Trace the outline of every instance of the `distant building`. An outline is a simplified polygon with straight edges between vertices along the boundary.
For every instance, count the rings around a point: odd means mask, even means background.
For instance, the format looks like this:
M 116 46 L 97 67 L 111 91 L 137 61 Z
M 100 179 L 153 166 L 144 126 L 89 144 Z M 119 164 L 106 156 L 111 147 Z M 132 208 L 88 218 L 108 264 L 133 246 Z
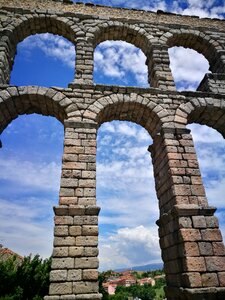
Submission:
M 106 282 L 103 283 L 103 286 L 106 292 L 110 295 L 111 295 L 115 294 L 117 286 L 123 286 L 128 287 L 134 285 L 143 285 L 147 284 L 153 286 L 155 285 L 155 280 L 151 278 L 143 278 L 139 280 L 136 279 L 132 271 L 124 271 L 120 273 L 113 274 L 113 276 L 109 277 Z
M 155 280 L 154 279 L 149 277 L 150 278 L 143 278 L 139 280 L 138 279 L 138 283 L 141 287 L 142 286 L 146 284 L 153 286 L 155 286 Z

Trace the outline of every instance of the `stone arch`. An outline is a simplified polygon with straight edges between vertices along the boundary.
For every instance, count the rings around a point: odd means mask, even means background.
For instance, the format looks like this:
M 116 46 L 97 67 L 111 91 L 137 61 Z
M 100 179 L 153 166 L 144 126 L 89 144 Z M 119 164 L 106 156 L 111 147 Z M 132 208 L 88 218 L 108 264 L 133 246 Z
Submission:
M 188 102 L 180 105 L 176 111 L 175 120 L 176 123 L 182 124 L 185 126 L 191 123 L 198 123 L 202 125 L 206 125 L 215 129 L 225 138 L 225 110 L 224 99 L 216 99 L 204 98 L 198 99 L 192 99 Z
M 146 57 L 146 64 L 150 70 L 151 54 L 152 40 L 154 39 L 153 35 L 147 33 L 145 29 L 142 28 L 135 25 L 125 24 L 121 22 L 117 21 L 112 21 L 99 24 L 96 27 L 88 29 L 87 31 L 89 35 L 88 43 L 89 43 L 93 50 L 93 54 L 97 45 L 105 41 L 110 40 L 116 41 L 117 40 L 123 41 L 131 44 L 142 50 Z M 151 80 L 150 76 L 150 72 L 149 70 L 148 80 L 149 78 L 149 84 Z
M 90 122 L 90 120 L 95 123 L 99 126 L 105 122 L 116 120 L 122 120 L 131 121 L 140 125 L 144 127 L 149 133 L 153 137 L 157 134 L 162 126 L 169 126 L 170 117 L 166 109 L 156 102 L 153 101 L 137 94 L 134 93 L 129 95 L 119 94 L 111 94 L 110 96 L 104 97 L 96 101 L 91 105 L 87 109 L 84 113 L 83 116 L 84 121 Z
M 10 124 L 12 120 L 23 114 L 29 114 L 36 113 L 48 116 L 52 116 L 59 120 L 62 124 L 67 118 L 67 112 L 72 104 L 72 101 L 67 98 L 64 94 L 56 90 L 49 88 L 42 88 L 33 86 L 31 87 L 9 87 L 1 91 L 0 92 L 0 133 Z
M 94 31 L 92 27 L 92 34 L 90 38 L 90 40 L 92 43 L 94 48 L 99 44 L 107 40 L 121 40 L 132 44 L 141 49 L 146 56 L 148 55 L 149 48 L 151 47 L 151 41 L 154 37 L 146 32 L 144 29 L 136 26 L 132 25 L 123 24 L 122 22 L 115 21 L 109 21 L 111 22 L 106 22 L 98 25 Z
M 220 52 L 223 48 L 218 41 L 215 40 L 210 36 L 202 32 L 195 30 L 186 29 L 182 29 L 182 31 L 178 30 L 172 30 L 162 35 L 159 42 L 166 43 L 168 47 L 181 46 L 185 48 L 190 48 L 204 55 L 209 62 L 210 66 L 210 70 L 215 73 L 223 73 L 225 70 L 225 66 L 220 56 Z
M 37 16 L 23 16 L 23 18 L 16 19 L 14 25 L 11 25 L 10 30 L 5 29 L 1 32 L 2 38 L 6 46 L 5 54 L 3 60 L 4 70 L 1 70 L 2 74 L 2 81 L 1 83 L 8 83 L 10 79 L 10 73 L 14 62 L 14 58 L 16 53 L 17 44 L 22 41 L 27 37 L 31 35 L 45 33 L 50 33 L 59 35 L 65 38 L 71 42 L 75 45 L 76 37 L 76 33 L 79 29 L 75 26 L 69 26 L 64 20 L 59 17 L 55 17 L 49 16 L 45 17 Z

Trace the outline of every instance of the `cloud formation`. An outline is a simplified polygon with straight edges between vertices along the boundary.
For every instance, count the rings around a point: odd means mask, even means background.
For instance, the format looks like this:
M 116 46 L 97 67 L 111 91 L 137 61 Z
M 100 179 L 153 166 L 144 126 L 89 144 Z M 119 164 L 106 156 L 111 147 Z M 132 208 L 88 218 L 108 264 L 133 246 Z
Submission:
M 201 54 L 191 49 L 186 49 L 182 47 L 174 47 L 169 49 L 170 65 L 171 70 L 178 90 L 196 90 L 200 83 L 206 73 L 209 73 L 209 64 L 206 58 Z
M 1 230 L 0 235 L 0 242 L 5 246 L 13 250 L 21 255 L 26 255 L 39 253 L 43 257 L 48 257 L 52 254 L 53 236 L 53 212 L 52 207 L 55 203 L 49 199 L 37 198 L 16 199 L 11 197 L 6 199 L 0 198 L 0 226 Z
M 156 226 L 152 228 L 148 228 L 141 225 L 139 226 L 130 228 L 126 227 L 118 229 L 115 233 L 111 235 L 106 239 L 100 237 L 100 252 L 99 256 L 101 264 L 105 270 L 110 269 L 114 269 L 125 266 L 129 268 L 136 265 L 143 265 L 149 263 L 161 262 L 160 253 L 157 230 Z
M 148 86 L 147 75 L 147 66 L 145 65 L 146 57 L 142 51 L 134 46 L 128 43 L 121 41 L 105 41 L 96 48 L 94 56 L 95 60 L 95 74 L 98 81 L 103 81 L 103 83 L 109 81 L 113 78 L 114 84 L 125 85 L 136 85 L 146 87 Z M 107 79 L 104 78 L 107 77 Z
M 43 33 L 45 34 L 38 34 L 30 36 L 24 40 L 24 41 L 19 44 L 19 50 L 24 51 L 24 52 L 27 57 L 27 59 L 31 59 L 32 52 L 35 48 L 39 49 L 48 57 L 50 57 L 61 62 L 70 68 L 75 68 L 75 46 L 70 42 L 64 38 L 60 36 L 47 33 Z

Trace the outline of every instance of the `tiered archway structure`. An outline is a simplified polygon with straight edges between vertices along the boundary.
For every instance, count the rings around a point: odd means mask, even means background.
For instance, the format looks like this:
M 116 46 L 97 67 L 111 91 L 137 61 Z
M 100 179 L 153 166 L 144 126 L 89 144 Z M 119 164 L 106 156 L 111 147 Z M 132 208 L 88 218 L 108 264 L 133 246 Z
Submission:
M 143 126 L 153 138 L 153 143 L 149 148 L 153 161 L 156 189 L 159 202 L 160 217 L 158 221 L 160 243 L 165 269 L 167 285 L 166 290 L 167 299 L 225 299 L 225 251 L 214 207 L 209 206 L 202 181 L 192 136 L 186 125 L 193 122 L 210 125 L 225 136 L 225 20 L 205 19 L 164 13 L 160 11 L 156 13 L 81 4 L 73 4 L 68 1 L 35 1 L 26 0 L 22 1 L 0 0 L 0 132 L 18 115 L 29 113 L 37 113 L 54 116 L 64 124 L 65 131 L 64 150 L 59 198 L 59 204 L 55 209 L 55 227 L 50 290 L 45 300 L 80 299 L 101 299 L 98 288 L 98 214 L 100 209 L 96 203 L 96 136 L 98 127 L 104 122 L 112 120 L 127 120 L 135 122 Z M 76 45 L 76 76 L 67 89 L 55 88 L 8 86 L 17 44 L 29 35 L 44 32 L 57 34 L 66 38 Z M 141 49 L 146 54 L 151 88 L 142 89 L 130 87 L 93 85 L 93 55 L 96 45 L 106 40 L 122 40 L 133 44 Z M 191 48 L 203 54 L 209 60 L 211 73 L 205 77 L 196 92 L 177 92 L 169 66 L 168 47 L 181 46 Z

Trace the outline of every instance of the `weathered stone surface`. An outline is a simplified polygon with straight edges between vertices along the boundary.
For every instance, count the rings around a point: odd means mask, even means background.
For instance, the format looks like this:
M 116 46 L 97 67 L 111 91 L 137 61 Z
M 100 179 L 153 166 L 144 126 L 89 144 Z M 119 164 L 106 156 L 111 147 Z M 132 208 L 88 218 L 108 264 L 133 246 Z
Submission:
M 98 234 L 98 226 L 96 226 L 84 225 L 82 228 L 82 235 L 89 236 L 97 236 Z
M 88 282 L 82 281 L 84 282 L 73 282 L 73 292 L 76 294 L 80 294 L 97 293 L 98 291 L 98 283 L 96 282 L 90 282 L 86 281 Z
M 201 240 L 201 235 L 199 230 L 195 229 L 181 229 L 180 231 L 181 239 L 184 241 L 197 241 Z
M 194 228 L 204 228 L 208 227 L 206 225 L 206 221 L 204 216 L 193 216 L 192 219 Z
M 68 236 L 64 237 L 59 237 L 55 236 L 54 241 L 54 245 L 57 246 L 74 246 L 75 244 L 75 237 Z
M 200 242 L 199 244 L 198 242 L 200 255 L 208 256 L 212 256 L 213 254 L 213 252 L 212 243 L 206 242 Z
M 195 272 L 202 272 L 206 271 L 206 267 L 204 258 L 202 257 L 186 257 L 183 261 L 184 267 L 186 271 Z
M 98 271 L 96 270 L 89 269 L 91 270 L 86 269 L 88 270 L 83 270 L 83 280 L 92 281 L 92 280 L 94 281 L 98 280 Z
M 96 247 L 84 247 L 84 253 L 86 257 L 94 257 L 98 256 L 98 248 Z
M 82 269 L 94 269 L 98 268 L 99 264 L 98 259 L 94 257 L 91 257 L 87 258 L 76 258 L 75 261 L 75 268 Z
M 72 294 L 72 282 L 67 282 L 63 283 L 51 283 L 49 291 L 50 296 L 51 295 L 63 295 Z
M 225 257 L 211 256 L 213 257 L 208 257 L 206 260 L 207 271 L 213 272 L 214 271 L 225 271 Z
M 82 279 L 82 270 L 72 269 L 74 270 L 68 270 L 68 275 L 67 280 L 69 281 L 74 281 L 72 282 L 77 281 L 83 280 Z
M 59 282 L 66 281 L 67 279 L 67 270 L 52 270 L 50 273 L 50 281 L 53 282 Z
M 192 272 L 190 273 L 185 273 L 183 274 L 183 278 L 185 285 L 185 287 L 189 287 L 193 288 L 198 287 L 202 287 L 202 279 L 200 273 L 196 272 Z
M 76 245 L 79 246 L 97 246 L 98 244 L 98 238 L 95 236 L 80 236 L 76 237 Z
M 53 255 L 51 256 L 56 257 L 67 257 L 69 252 L 68 247 L 54 247 L 53 251 Z
M 72 236 L 77 236 L 81 235 L 81 226 L 70 226 L 69 229 L 69 234 Z
M 219 283 L 218 278 L 216 273 L 206 273 L 202 275 L 202 281 L 203 287 L 214 287 L 219 286 Z
M 69 247 L 69 256 L 72 257 L 76 257 L 83 256 L 84 254 L 84 247 Z
M 67 258 L 53 258 L 52 261 L 52 269 L 70 269 L 74 268 L 74 258 L 69 257 Z
M 206 230 L 201 230 L 202 239 L 206 241 L 218 241 L 218 242 L 222 241 L 222 236 L 220 230 L 216 229 L 204 229 Z

